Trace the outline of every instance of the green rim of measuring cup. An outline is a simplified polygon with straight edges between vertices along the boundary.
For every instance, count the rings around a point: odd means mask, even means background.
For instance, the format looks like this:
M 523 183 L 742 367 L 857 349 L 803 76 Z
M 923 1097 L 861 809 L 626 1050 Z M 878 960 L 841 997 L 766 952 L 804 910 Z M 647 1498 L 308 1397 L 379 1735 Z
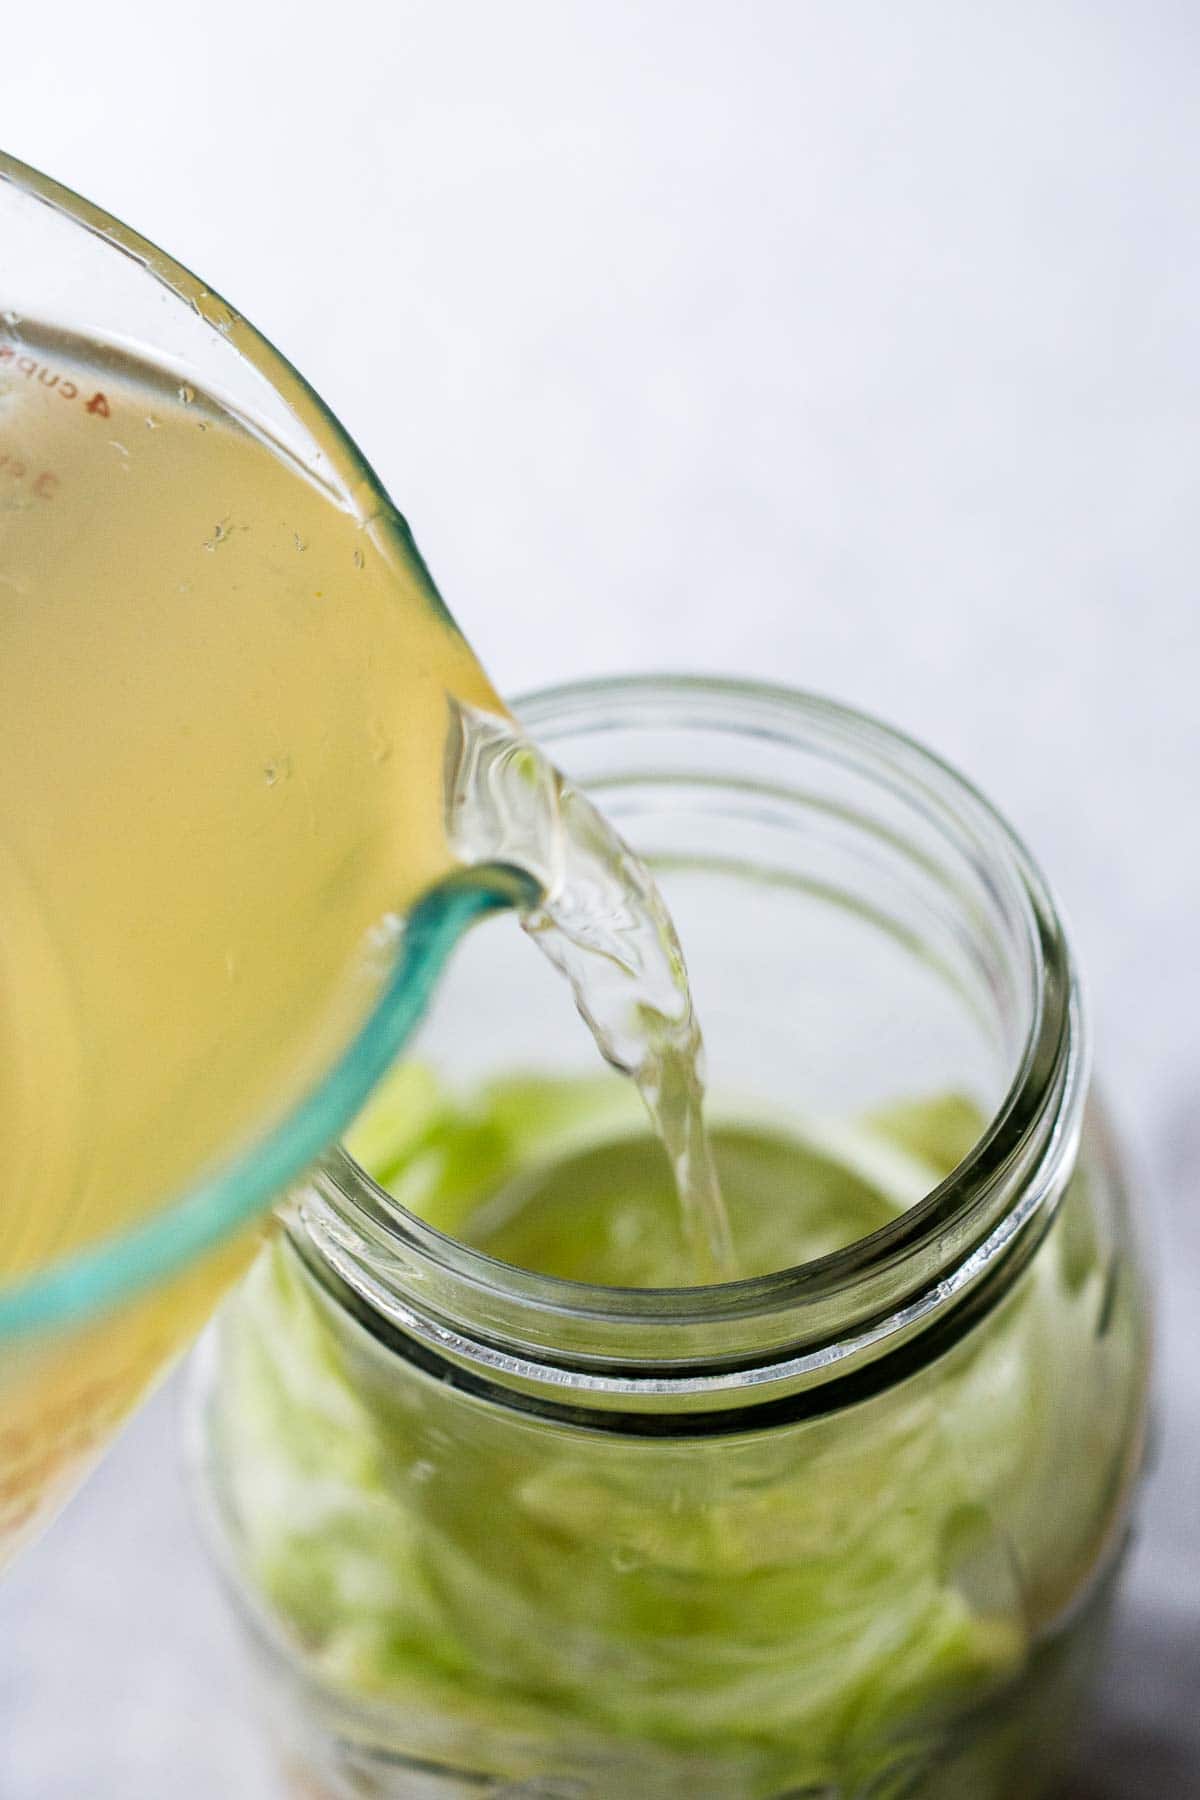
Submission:
M 270 1132 L 138 1226 L 39 1270 L 34 1276 L 0 1292 L 0 1337 L 76 1325 L 184 1269 L 263 1211 L 347 1128 L 370 1092 L 402 1050 L 424 1010 L 441 969 L 463 933 L 484 914 L 516 905 L 522 879 L 516 871 L 482 866 L 430 890 L 407 916 L 398 963 L 371 1015 L 336 1067 Z

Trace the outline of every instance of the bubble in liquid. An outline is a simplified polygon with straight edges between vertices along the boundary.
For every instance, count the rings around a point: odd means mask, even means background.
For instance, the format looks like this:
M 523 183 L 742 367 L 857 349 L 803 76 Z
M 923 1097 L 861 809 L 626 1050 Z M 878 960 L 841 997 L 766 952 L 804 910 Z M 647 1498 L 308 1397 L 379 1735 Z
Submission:
M 196 395 L 196 390 L 189 384 L 185 383 L 179 385 L 177 392 L 180 402 L 185 405 L 189 405 L 195 401 Z
M 289 780 L 292 773 L 292 760 L 289 752 L 267 762 L 262 769 L 267 787 L 273 787 L 281 781 Z
M 391 967 L 395 956 L 397 947 L 404 935 L 405 919 L 396 913 L 387 913 L 369 927 L 364 937 L 364 953 L 369 964 L 381 972 Z

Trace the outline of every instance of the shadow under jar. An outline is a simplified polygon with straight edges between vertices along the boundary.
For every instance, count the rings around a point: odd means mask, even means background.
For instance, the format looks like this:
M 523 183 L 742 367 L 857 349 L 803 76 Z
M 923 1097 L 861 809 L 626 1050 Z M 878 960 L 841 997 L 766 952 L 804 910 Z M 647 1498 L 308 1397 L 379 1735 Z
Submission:
M 1127 1194 L 1089 1082 L 1086 1033 L 1070 948 L 1042 877 L 991 807 L 949 769 L 901 735 L 830 703 L 773 689 L 672 680 L 592 684 L 541 695 L 520 709 L 524 724 L 657 870 L 685 947 L 709 1050 L 711 1111 L 726 1188 L 737 1187 L 738 1146 L 773 1145 L 743 1179 L 734 1239 L 793 1246 L 790 1264 L 718 1287 L 602 1287 L 522 1268 L 459 1240 L 491 1183 L 559 1177 L 549 1231 L 580 1242 L 636 1128 L 619 1076 L 594 1077 L 594 1052 L 561 987 L 508 919 L 496 918 L 461 946 L 412 1055 L 386 1155 L 374 1125 L 363 1140 L 390 1193 L 339 1147 L 292 1197 L 281 1229 L 211 1335 L 201 1358 L 195 1442 L 210 1534 L 254 1646 L 271 1723 L 296 1795 L 731 1800 L 1027 1800 L 1053 1790 L 1096 1658 L 1142 1464 L 1148 1357 L 1147 1299 Z M 573 1074 L 611 1085 L 583 1132 L 556 1100 Z

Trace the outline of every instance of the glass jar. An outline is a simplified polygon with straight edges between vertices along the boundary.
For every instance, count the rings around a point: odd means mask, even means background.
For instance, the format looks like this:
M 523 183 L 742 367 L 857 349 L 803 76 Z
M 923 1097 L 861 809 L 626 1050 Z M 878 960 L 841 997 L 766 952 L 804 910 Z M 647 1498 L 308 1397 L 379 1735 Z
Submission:
M 983 799 L 944 765 L 901 735 L 827 702 L 776 690 L 700 680 L 596 683 L 542 695 L 520 709 L 525 725 L 655 866 L 680 928 L 708 1041 L 714 1113 L 732 1119 L 770 1116 L 895 1199 L 892 1214 L 796 1266 L 711 1288 L 613 1289 L 536 1275 L 473 1250 L 402 1206 L 338 1148 L 293 1195 L 282 1230 L 203 1348 L 194 1444 L 211 1537 L 255 1649 L 274 1731 L 297 1796 L 513 1795 L 761 1800 L 1033 1799 L 1055 1780 L 1093 1667 L 1142 1465 L 1148 1358 L 1147 1302 L 1134 1225 L 1107 1124 L 1088 1090 L 1088 1046 L 1076 971 L 1058 912 L 1029 856 Z M 462 946 L 413 1053 L 445 1076 L 476 1084 L 498 1071 L 585 1070 L 594 1054 L 565 994 L 509 921 L 495 919 Z M 473 1150 L 426 1136 L 422 1156 L 486 1156 L 486 1120 Z M 811 1160 L 796 1163 L 795 1206 L 812 1205 Z M 388 1186 L 406 1194 L 404 1156 Z

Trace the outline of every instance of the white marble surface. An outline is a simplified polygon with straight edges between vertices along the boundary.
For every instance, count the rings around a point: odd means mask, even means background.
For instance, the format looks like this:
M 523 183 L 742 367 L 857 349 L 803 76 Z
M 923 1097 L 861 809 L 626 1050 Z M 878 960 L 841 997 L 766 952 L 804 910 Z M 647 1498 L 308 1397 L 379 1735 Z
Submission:
M 526 0 L 277 7 L 212 0 L 203 9 L 66 3 L 3 30 L 0 135 L 7 147 L 103 202 L 192 263 L 276 338 L 344 416 L 403 504 L 457 614 L 506 692 L 569 675 L 668 666 L 757 674 L 823 689 L 909 726 L 976 777 L 1021 825 L 1064 896 L 1091 979 L 1102 1066 L 1157 1223 L 1167 1301 L 1162 1343 L 1164 1446 L 1079 1800 L 1184 1800 L 1200 1794 L 1200 1327 L 1200 1030 L 1197 1026 L 1199 597 L 1200 27 L 1189 0 L 1015 0 L 1010 4 Z M 230 1633 L 187 1521 L 170 1390 L 133 1427 L 91 1487 L 0 1591 L 0 1800 L 271 1800 L 273 1789 Z

